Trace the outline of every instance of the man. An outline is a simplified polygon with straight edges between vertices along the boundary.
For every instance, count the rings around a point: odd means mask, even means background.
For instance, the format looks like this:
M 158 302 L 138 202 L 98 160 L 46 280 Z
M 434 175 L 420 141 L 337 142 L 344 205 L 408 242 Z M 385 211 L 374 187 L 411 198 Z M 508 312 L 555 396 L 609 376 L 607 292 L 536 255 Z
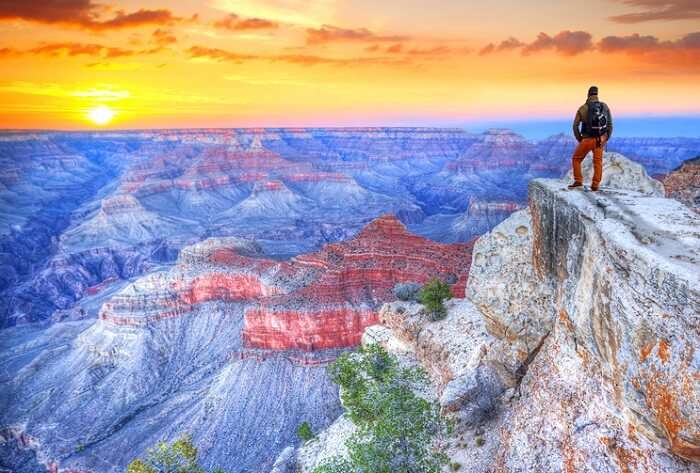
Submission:
M 602 157 L 605 146 L 612 134 L 613 128 L 613 123 L 610 111 L 607 105 L 598 99 L 598 90 L 597 86 L 591 86 L 588 91 L 588 97 L 586 103 L 579 108 L 573 121 L 573 131 L 578 143 L 572 157 L 572 163 L 574 178 L 574 183 L 568 186 L 569 190 L 583 186 L 583 178 L 581 168 L 581 164 L 586 155 L 591 151 L 593 152 L 593 164 L 594 172 L 591 185 L 591 191 L 598 192 L 602 176 Z

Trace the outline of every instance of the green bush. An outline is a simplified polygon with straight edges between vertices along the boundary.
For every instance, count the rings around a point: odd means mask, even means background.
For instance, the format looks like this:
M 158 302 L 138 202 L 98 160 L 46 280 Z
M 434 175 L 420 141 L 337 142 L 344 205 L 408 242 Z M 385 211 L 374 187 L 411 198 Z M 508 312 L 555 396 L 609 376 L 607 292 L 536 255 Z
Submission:
M 171 444 L 164 442 L 159 442 L 155 447 L 148 449 L 144 459 L 139 458 L 131 462 L 127 468 L 126 473 L 205 473 L 205 470 L 197 464 L 198 449 L 193 446 L 190 434 L 183 434 L 180 438 Z M 216 469 L 212 473 L 225 473 L 220 469 Z
M 307 442 L 315 437 L 312 431 L 311 427 L 309 423 L 305 421 L 298 426 L 297 431 L 297 435 L 303 442 Z
M 419 300 L 431 314 L 434 320 L 438 320 L 445 317 L 447 312 L 443 302 L 453 297 L 450 286 L 436 278 L 422 287 L 419 293 Z
M 315 469 L 313 473 L 439 473 L 448 460 L 438 440 L 448 431 L 448 423 L 440 416 L 438 403 L 428 401 L 415 395 L 412 388 L 418 383 L 428 382 L 423 370 L 398 367 L 398 361 L 377 344 L 360 348 L 358 352 L 342 354 L 329 368 L 330 377 L 341 387 L 341 397 L 347 416 L 357 427 L 357 431 L 346 443 L 349 455 L 347 459 L 337 457 Z

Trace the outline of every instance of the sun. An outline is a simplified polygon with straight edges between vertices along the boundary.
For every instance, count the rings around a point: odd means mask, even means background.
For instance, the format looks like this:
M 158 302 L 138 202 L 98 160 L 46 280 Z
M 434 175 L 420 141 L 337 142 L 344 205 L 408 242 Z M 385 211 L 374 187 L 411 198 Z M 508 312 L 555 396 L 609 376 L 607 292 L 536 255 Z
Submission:
M 106 106 L 102 105 L 96 107 L 89 110 L 87 116 L 94 124 L 102 126 L 108 124 L 113 118 L 115 114 L 113 110 Z

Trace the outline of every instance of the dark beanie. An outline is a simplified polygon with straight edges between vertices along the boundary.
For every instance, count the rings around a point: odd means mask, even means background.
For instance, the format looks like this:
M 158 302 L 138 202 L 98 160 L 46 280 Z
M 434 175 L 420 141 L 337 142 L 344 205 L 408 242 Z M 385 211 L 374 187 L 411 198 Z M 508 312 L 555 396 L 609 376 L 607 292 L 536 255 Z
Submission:
M 588 90 L 588 96 L 597 95 L 598 95 L 598 87 L 596 86 L 591 86 Z

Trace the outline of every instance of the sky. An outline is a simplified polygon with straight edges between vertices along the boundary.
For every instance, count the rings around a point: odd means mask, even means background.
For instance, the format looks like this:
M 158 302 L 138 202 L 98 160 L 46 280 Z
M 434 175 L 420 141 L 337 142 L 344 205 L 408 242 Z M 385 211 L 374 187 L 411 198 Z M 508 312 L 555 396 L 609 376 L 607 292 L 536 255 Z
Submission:
M 594 84 L 628 134 L 638 134 L 639 127 L 667 135 L 700 133 L 700 0 L 575 0 L 543 1 L 497 0 L 478 2 L 459 0 L 186 0 L 182 1 L 78 0 L 0 0 L 0 128 L 111 129 L 194 127 L 329 126 L 455 126 L 477 128 L 510 124 L 536 134 L 546 129 L 565 131 L 578 106 L 585 100 L 588 86 Z

